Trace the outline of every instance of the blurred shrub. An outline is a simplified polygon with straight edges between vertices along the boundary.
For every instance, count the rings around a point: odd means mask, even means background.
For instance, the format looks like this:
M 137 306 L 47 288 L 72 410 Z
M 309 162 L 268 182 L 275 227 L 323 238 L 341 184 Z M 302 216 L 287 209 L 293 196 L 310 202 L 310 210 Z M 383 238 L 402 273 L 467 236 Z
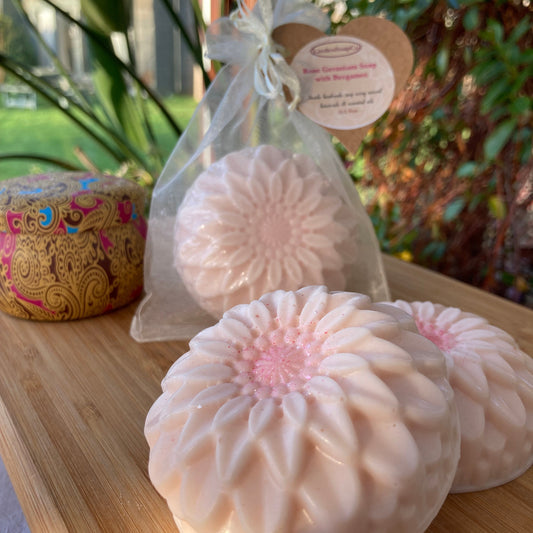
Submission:
M 391 110 L 373 127 L 352 163 L 352 175 L 369 199 L 367 205 L 383 249 L 469 283 L 533 306 L 533 169 L 532 146 L 533 88 L 533 7 L 528 0 L 486 2 L 477 0 L 432 1 L 424 0 L 372 1 L 364 0 L 330 5 L 340 24 L 359 14 L 383 15 L 399 24 L 409 36 L 415 51 L 415 69 L 406 88 L 393 103 Z

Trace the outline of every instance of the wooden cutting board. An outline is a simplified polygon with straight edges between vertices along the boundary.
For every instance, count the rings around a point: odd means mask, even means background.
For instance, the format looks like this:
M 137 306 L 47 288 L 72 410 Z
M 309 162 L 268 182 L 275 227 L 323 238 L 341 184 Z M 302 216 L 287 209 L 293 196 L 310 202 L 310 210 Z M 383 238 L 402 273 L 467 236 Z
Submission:
M 137 343 L 128 335 L 135 304 L 108 315 L 70 323 L 32 323 L 0 314 L 0 452 L 33 533 L 80 533 L 115 532 L 163 533 L 177 531 L 166 504 L 151 485 L 147 475 L 148 447 L 142 434 L 146 413 L 160 393 L 160 382 L 170 366 L 188 347 L 184 342 Z M 533 311 L 428 271 L 392 258 L 384 258 L 393 298 L 427 299 L 461 307 L 485 316 L 514 335 L 527 353 L 533 354 Z M 490 491 L 450 496 L 429 529 L 429 533 L 530 533 L 533 529 L 533 473 L 533 468 L 517 480 Z

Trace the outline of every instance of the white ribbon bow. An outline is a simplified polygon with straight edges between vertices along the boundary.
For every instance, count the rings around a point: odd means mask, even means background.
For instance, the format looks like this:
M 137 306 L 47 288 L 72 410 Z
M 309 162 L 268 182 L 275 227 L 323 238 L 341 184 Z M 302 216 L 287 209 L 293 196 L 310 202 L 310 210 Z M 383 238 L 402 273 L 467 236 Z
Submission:
M 238 0 L 238 9 L 227 18 L 221 19 L 208 32 L 208 57 L 232 64 L 243 64 L 253 60 L 254 74 L 254 85 L 256 92 L 267 98 L 272 99 L 283 95 L 283 87 L 287 87 L 291 96 L 289 110 L 295 110 L 300 100 L 300 81 L 280 52 L 279 47 L 272 39 L 272 30 L 276 27 L 289 22 L 297 22 L 313 26 L 324 31 L 329 27 L 329 19 L 317 6 L 305 0 L 259 0 L 252 11 L 244 4 L 244 0 Z M 271 2 L 275 3 L 274 10 Z

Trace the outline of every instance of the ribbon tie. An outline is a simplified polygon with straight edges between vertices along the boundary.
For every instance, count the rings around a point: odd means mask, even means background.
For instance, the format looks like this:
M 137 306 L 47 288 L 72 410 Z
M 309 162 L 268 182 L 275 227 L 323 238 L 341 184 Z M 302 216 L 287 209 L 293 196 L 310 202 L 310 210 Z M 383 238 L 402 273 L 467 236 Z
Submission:
M 314 26 L 323 30 L 329 26 L 329 21 L 324 13 L 315 5 L 305 0 L 278 0 L 273 11 L 272 0 L 258 0 L 254 9 L 250 10 L 243 0 L 237 0 L 238 9 L 229 15 L 230 27 L 224 22 L 218 25 L 217 30 L 208 34 L 208 53 L 209 57 L 234 64 L 243 63 L 243 54 L 253 61 L 254 75 L 254 86 L 257 93 L 269 99 L 273 99 L 284 95 L 283 87 L 288 89 L 291 98 L 289 109 L 294 111 L 300 100 L 300 81 L 280 52 L 279 46 L 272 39 L 272 30 L 279 25 L 290 22 L 298 22 Z M 242 46 L 248 47 L 246 51 L 242 51 Z M 235 28 L 239 34 L 235 36 Z

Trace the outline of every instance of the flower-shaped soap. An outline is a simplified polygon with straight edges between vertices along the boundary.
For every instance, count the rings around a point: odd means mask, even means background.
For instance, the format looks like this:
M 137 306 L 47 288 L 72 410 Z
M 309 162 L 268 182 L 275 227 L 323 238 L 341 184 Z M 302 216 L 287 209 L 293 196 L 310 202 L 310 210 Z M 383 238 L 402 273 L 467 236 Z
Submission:
M 461 456 L 451 492 L 461 492 L 486 489 L 505 483 L 519 476 L 533 464 L 533 360 L 519 349 L 515 341 L 506 332 L 488 323 L 486 319 L 459 309 L 426 302 L 413 302 L 397 301 L 393 304 L 412 315 L 421 334 L 435 343 L 446 356 L 450 374 L 450 383 L 454 390 L 460 419 L 461 437 Z
M 166 499 L 179 529 L 185 533 L 377 533 L 417 533 L 425 530 L 442 505 L 455 474 L 459 451 L 458 420 L 443 355 L 429 340 L 407 329 L 382 306 L 375 308 L 365 295 L 343 292 L 331 293 L 324 287 L 307 287 L 295 292 L 279 290 L 228 310 L 216 325 L 203 331 L 190 341 L 190 351 L 175 362 L 162 382 L 163 392 L 146 417 L 145 434 L 150 446 L 149 475 L 155 487 Z
M 276 289 L 295 290 L 308 285 L 325 284 L 333 290 L 345 290 L 347 268 L 355 259 L 353 214 L 309 156 L 283 151 L 269 144 L 230 153 L 211 165 L 199 175 L 187 192 L 179 209 L 176 221 L 174 247 L 174 263 L 188 291 L 205 310 L 219 318 L 226 310 L 240 303 L 248 303 L 265 293 Z

